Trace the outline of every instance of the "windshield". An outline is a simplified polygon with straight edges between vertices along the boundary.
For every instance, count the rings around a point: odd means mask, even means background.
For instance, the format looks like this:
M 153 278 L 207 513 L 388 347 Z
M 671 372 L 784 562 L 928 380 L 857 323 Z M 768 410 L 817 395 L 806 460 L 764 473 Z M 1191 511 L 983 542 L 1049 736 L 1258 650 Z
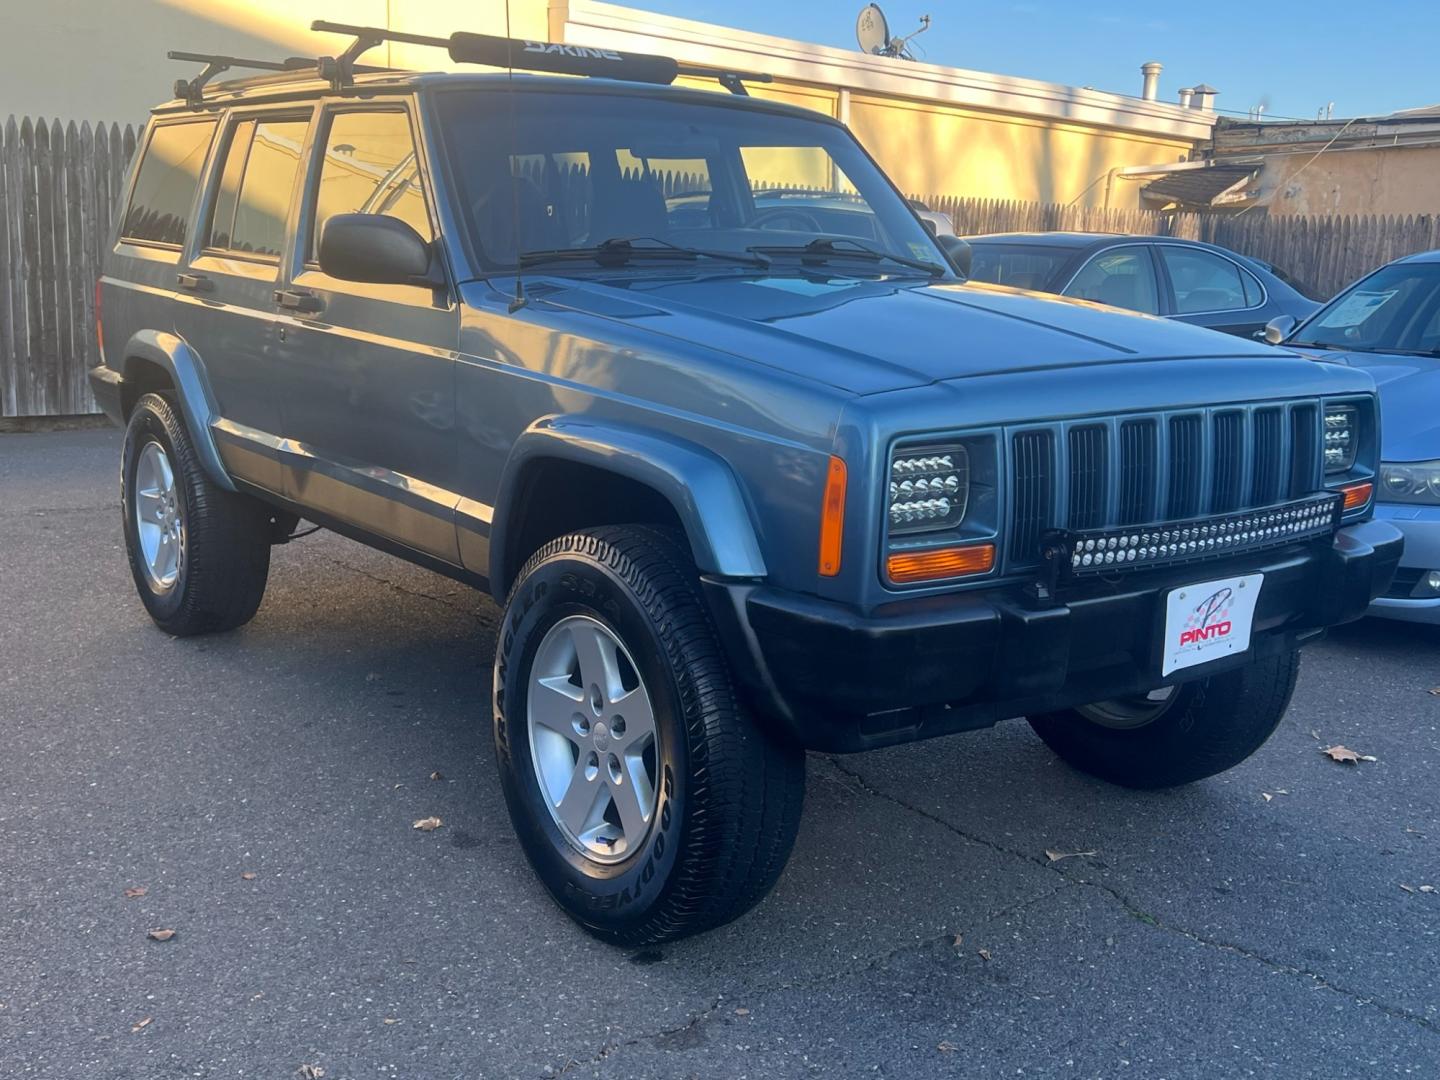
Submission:
M 1048 292 L 1059 269 L 1074 257 L 1074 250 L 1054 246 L 1001 244 L 977 242 L 972 241 L 972 262 L 969 280 L 1011 286 L 1017 288 Z
M 437 103 L 460 214 L 477 262 L 487 270 L 513 269 L 521 255 L 528 266 L 554 252 L 585 252 L 611 241 L 635 241 L 629 252 L 660 258 L 662 244 L 710 252 L 742 253 L 761 247 L 771 259 L 793 250 L 799 258 L 845 261 L 847 272 L 914 273 L 903 265 L 863 258 L 863 249 L 944 265 L 944 256 L 908 207 L 847 131 L 833 124 L 745 108 L 626 95 L 466 90 L 442 94 Z M 582 258 L 556 258 L 554 272 L 589 266 Z M 805 247 L 827 239 L 847 241 L 807 252 Z
M 1440 263 L 1403 263 L 1386 266 L 1339 295 L 1297 329 L 1288 344 L 1314 345 L 1363 351 L 1440 354 Z

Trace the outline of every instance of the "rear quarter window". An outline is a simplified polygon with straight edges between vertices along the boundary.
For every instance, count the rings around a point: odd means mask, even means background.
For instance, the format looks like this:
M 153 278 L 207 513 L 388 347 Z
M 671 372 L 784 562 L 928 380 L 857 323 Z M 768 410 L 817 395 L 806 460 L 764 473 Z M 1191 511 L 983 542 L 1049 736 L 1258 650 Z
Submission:
M 121 235 L 123 239 L 178 247 L 184 244 L 191 209 L 203 166 L 216 130 L 215 120 L 160 125 L 154 128 L 139 168 L 122 225 Z

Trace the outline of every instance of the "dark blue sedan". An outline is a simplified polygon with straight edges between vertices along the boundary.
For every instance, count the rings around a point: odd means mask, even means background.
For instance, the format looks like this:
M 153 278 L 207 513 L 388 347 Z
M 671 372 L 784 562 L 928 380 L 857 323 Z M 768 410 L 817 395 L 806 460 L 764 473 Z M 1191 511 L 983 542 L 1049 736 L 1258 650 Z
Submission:
M 1068 296 L 1177 320 L 1241 336 L 1259 337 L 1268 321 L 1282 315 L 1303 319 L 1320 305 L 1305 296 L 1276 267 L 1211 244 L 1163 237 L 1063 232 L 998 234 L 967 237 L 973 252 L 970 279 Z
M 1284 337 L 1289 323 L 1280 320 L 1269 336 L 1294 349 L 1370 371 L 1380 390 L 1382 458 L 1375 517 L 1392 521 L 1406 535 L 1404 554 L 1389 594 L 1373 603 L 1372 614 L 1413 621 L 1440 623 L 1440 250 L 1396 260 L 1352 285 Z

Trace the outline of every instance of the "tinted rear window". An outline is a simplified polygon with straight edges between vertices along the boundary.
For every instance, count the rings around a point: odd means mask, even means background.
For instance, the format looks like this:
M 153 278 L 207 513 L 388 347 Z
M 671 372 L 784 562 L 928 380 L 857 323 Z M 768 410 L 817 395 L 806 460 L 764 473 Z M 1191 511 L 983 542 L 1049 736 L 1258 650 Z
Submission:
M 184 243 L 189 215 L 203 165 L 216 127 L 214 120 L 160 126 L 154 129 L 138 172 L 121 234 L 126 239 L 178 246 Z
M 283 246 L 289 207 L 306 132 L 308 120 L 256 118 L 237 122 L 227 150 L 206 246 L 271 259 L 278 258 Z
M 1042 291 L 1054 291 L 1054 279 L 1060 268 L 1074 256 L 1074 250 L 1056 247 L 972 243 L 972 264 L 970 280 L 1006 285 L 1018 288 Z

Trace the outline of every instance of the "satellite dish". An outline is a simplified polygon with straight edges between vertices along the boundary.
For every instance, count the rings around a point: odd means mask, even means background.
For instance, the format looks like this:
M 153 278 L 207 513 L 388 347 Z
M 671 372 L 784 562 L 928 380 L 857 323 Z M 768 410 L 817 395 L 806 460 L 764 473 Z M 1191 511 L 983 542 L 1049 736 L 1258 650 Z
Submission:
M 890 38 L 887 19 L 878 4 L 871 3 L 862 8 L 857 18 L 856 33 L 859 46 L 865 53 L 873 55 L 885 55 L 890 47 Z

